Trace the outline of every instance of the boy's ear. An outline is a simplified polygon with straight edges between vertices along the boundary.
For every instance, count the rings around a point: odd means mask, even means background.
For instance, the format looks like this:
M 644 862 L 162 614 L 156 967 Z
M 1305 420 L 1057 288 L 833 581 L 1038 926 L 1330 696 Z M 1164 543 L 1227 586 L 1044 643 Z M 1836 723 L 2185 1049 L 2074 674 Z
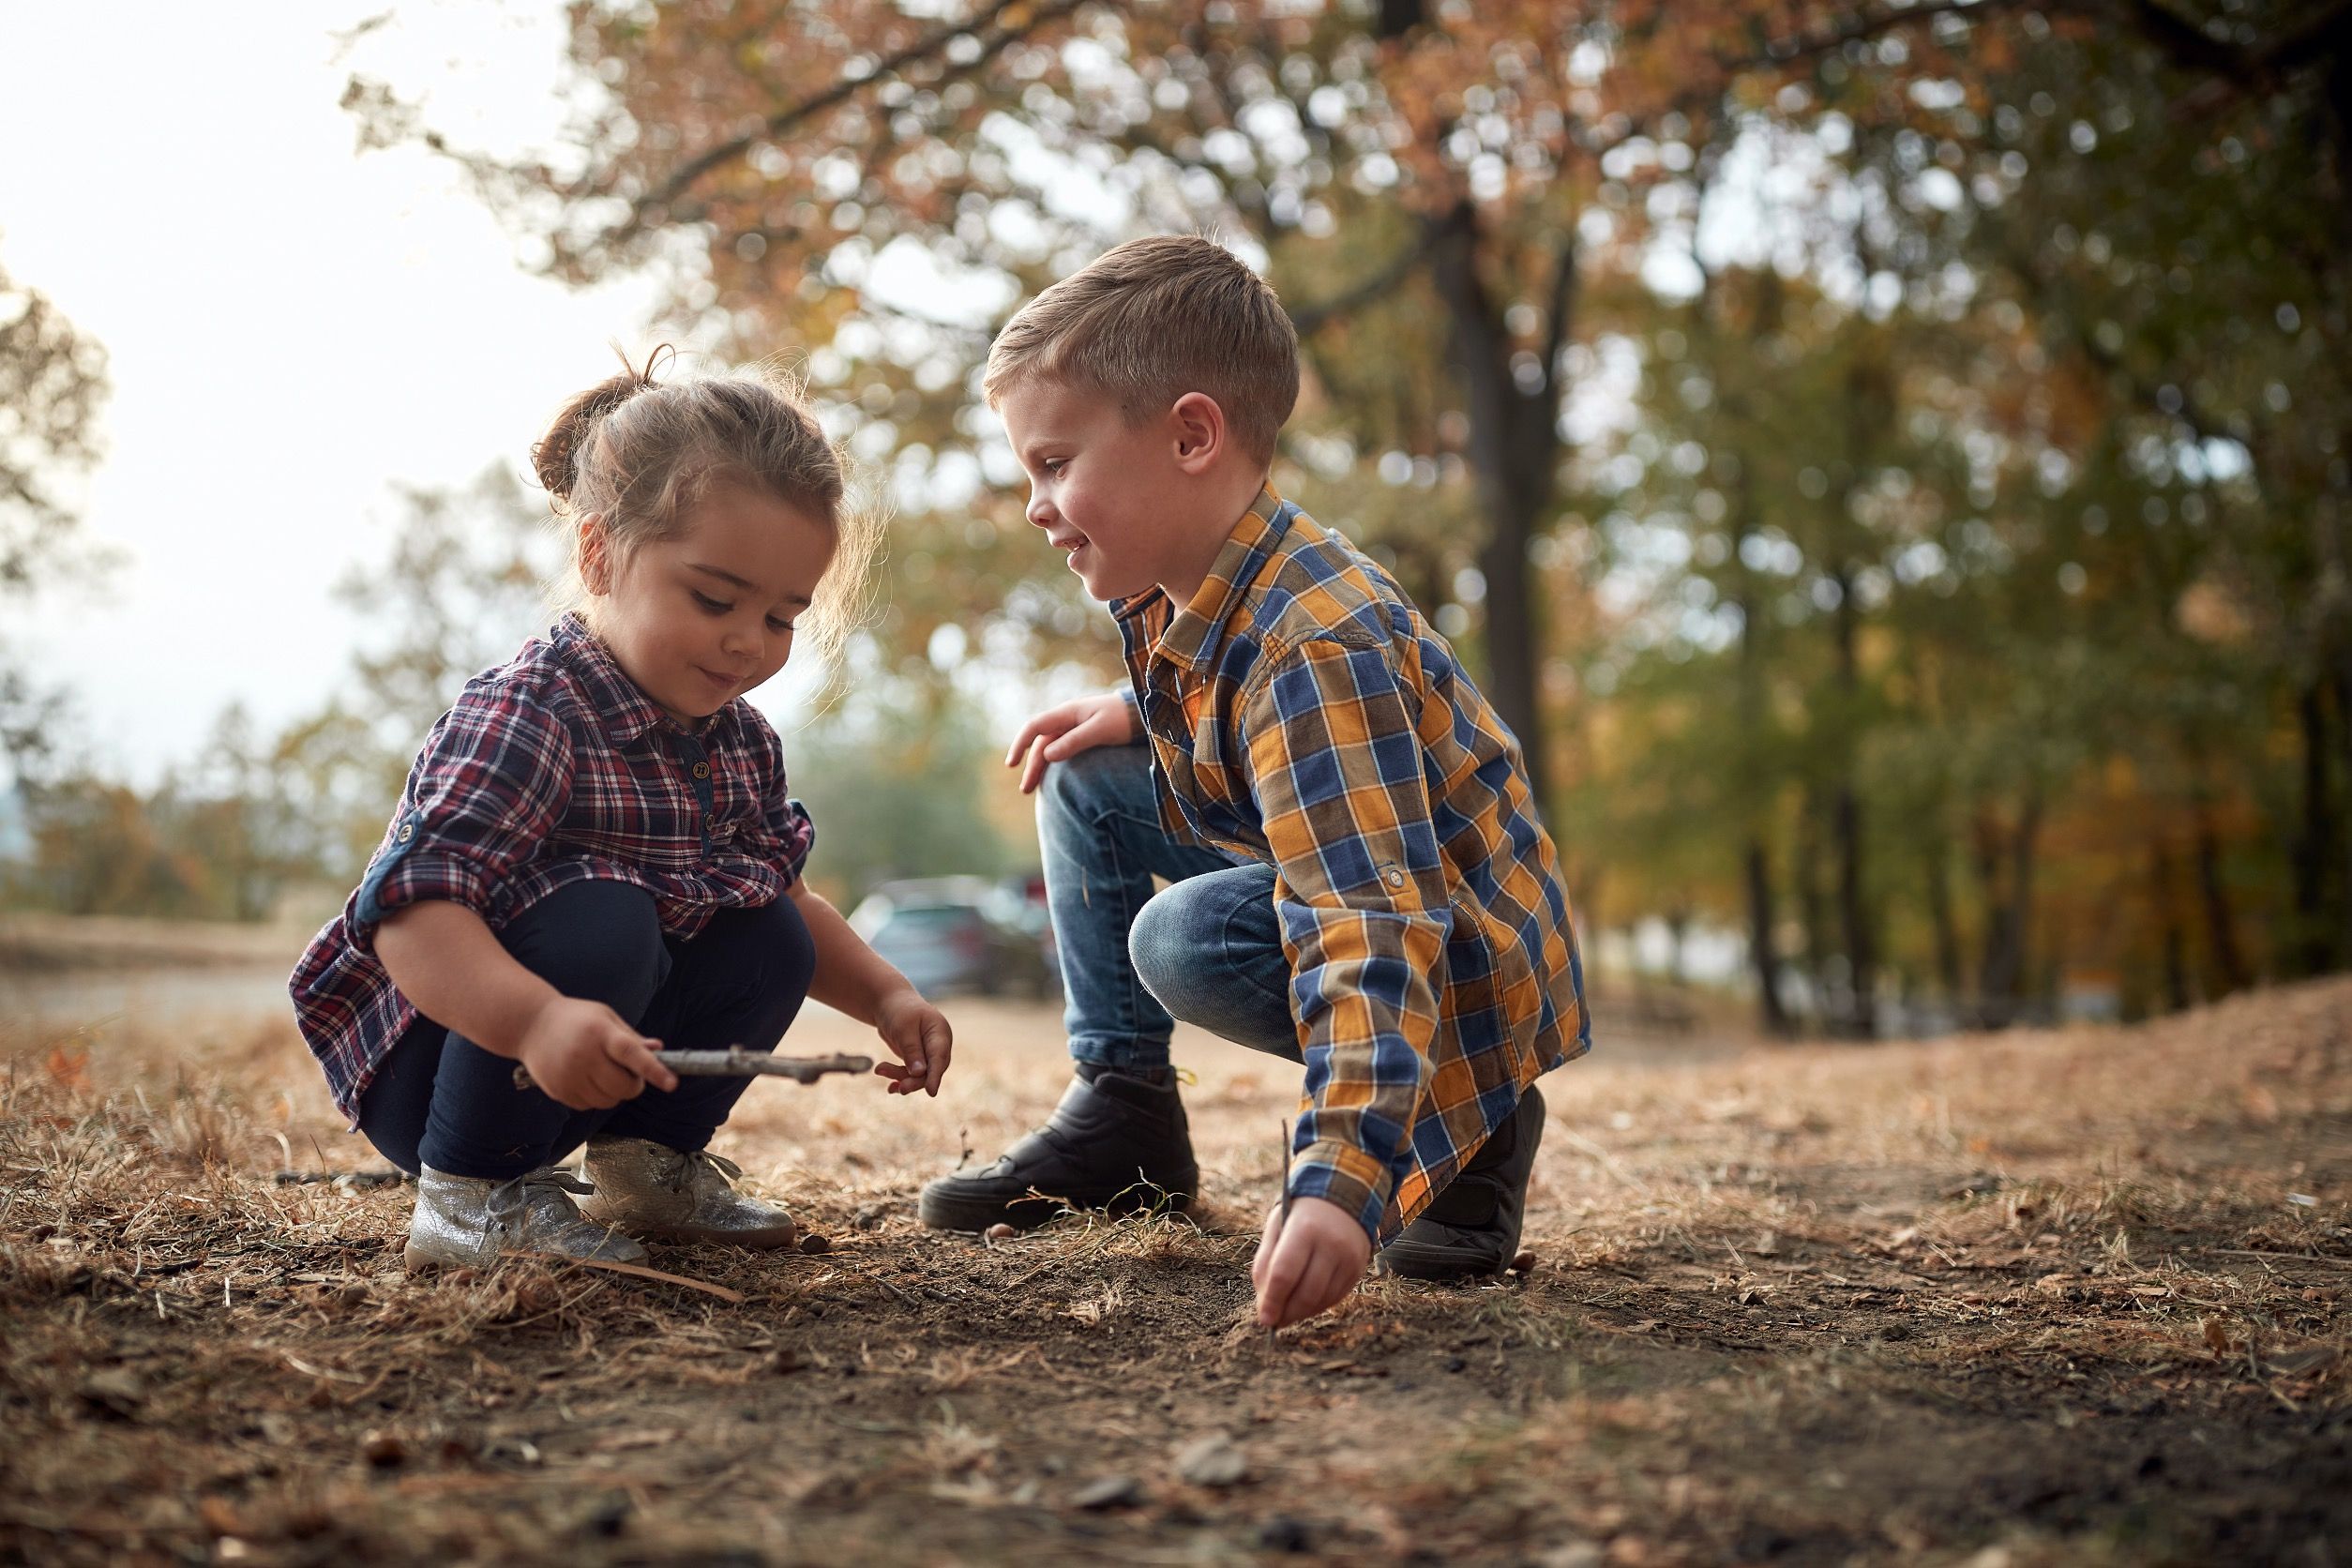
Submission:
M 578 525 L 578 542 L 577 558 L 583 585 L 591 595 L 602 596 L 610 592 L 611 578 L 611 565 L 608 551 L 608 536 L 602 523 L 601 515 L 593 513 L 582 516 Z
M 1175 436 L 1175 454 L 1179 469 L 1194 475 L 1205 472 L 1226 448 L 1229 433 L 1221 406 L 1209 395 L 1196 391 L 1184 394 L 1172 405 L 1170 415 Z

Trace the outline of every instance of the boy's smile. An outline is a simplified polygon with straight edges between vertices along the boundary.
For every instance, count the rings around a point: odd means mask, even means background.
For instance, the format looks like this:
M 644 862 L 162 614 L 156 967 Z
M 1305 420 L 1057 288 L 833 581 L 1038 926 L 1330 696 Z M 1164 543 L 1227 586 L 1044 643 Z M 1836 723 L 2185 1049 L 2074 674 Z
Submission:
M 789 658 L 796 616 L 806 611 L 834 553 L 834 534 L 828 524 L 764 492 L 719 482 L 704 490 L 675 536 L 644 542 L 613 561 L 599 524 L 583 520 L 582 575 L 596 599 L 592 625 L 623 671 L 668 716 L 684 723 L 697 722 L 773 677 Z

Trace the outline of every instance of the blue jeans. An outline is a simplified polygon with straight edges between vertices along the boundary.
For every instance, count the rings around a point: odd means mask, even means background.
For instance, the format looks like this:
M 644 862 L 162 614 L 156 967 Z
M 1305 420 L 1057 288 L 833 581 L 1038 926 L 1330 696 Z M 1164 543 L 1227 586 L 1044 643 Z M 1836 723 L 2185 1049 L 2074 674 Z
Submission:
M 519 915 L 497 934 L 512 957 L 565 995 L 602 1002 L 666 1048 L 773 1048 L 797 1015 L 814 972 L 814 942 L 790 897 L 761 908 L 721 910 L 691 942 L 664 937 L 650 893 L 626 882 L 586 882 L 561 887 Z M 596 1135 L 639 1138 L 687 1152 L 703 1148 L 752 1080 L 746 1078 L 683 1078 L 673 1092 L 649 1087 L 615 1108 L 576 1111 L 513 1081 L 515 1063 L 420 1016 L 382 1062 L 360 1101 L 360 1129 L 389 1161 L 414 1175 L 421 1165 L 462 1177 L 503 1180 L 560 1160 Z
M 1047 890 L 1065 989 L 1065 1024 L 1071 1054 L 1078 1061 L 1115 1068 L 1150 1069 L 1167 1066 L 1174 1018 L 1248 1047 L 1301 1062 L 1289 998 L 1290 973 L 1273 905 L 1274 869 L 1262 863 L 1174 841 L 1160 823 L 1147 746 L 1140 745 L 1093 748 L 1049 767 L 1038 793 L 1038 821 Z M 1154 895 L 1154 875 L 1175 884 Z

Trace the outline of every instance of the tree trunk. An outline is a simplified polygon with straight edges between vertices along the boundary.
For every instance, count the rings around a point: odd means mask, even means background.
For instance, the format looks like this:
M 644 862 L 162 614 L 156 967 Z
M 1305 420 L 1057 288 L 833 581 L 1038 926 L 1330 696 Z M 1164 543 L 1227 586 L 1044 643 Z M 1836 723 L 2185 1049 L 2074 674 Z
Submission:
M 1576 256 L 1566 241 L 1555 259 L 1550 335 L 1554 348 L 1524 391 L 1513 375 L 1511 341 L 1479 270 L 1482 235 L 1475 208 L 1467 199 L 1437 222 L 1442 226 L 1432 253 L 1433 279 L 1449 317 L 1452 358 L 1461 379 L 1470 424 L 1469 460 L 1489 529 L 1478 559 L 1485 582 L 1486 696 L 1520 743 L 1530 787 L 1539 805 L 1548 797 L 1549 773 L 1537 706 L 1537 633 L 1527 550 L 1552 502 L 1560 450 L 1555 362 L 1573 304 Z
M 2187 959 L 2187 938 L 2178 912 L 2171 859 L 2161 841 L 2151 844 L 2151 878 L 2153 896 L 2160 921 L 2163 968 L 2169 1009 L 2178 1014 L 2192 1005 L 2194 998 Z
M 2344 769 L 2348 790 L 2352 790 L 2352 626 L 2342 629 L 2343 641 L 2333 686 Z M 2352 962 L 2352 833 L 2341 837 L 2343 896 L 2339 907 L 2338 948 L 2347 962 Z
M 1842 716 L 1845 773 L 1834 796 L 1833 827 L 1839 852 L 1839 907 L 1851 988 L 1851 1003 L 1844 1026 L 1852 1036 L 1868 1040 L 1877 1034 L 1875 942 L 1864 895 L 1862 808 L 1853 780 L 1853 705 L 1859 694 L 1858 624 L 1851 573 L 1841 564 L 1835 578 L 1841 592 L 1835 616 L 1839 686 L 1847 711 Z
M 1926 891 L 1938 977 L 1948 1003 L 1957 1012 L 1963 1004 L 1964 989 L 1960 941 L 1952 900 L 1948 849 L 1939 833 L 1932 832 L 1922 849 L 1926 860 Z
M 2335 853 L 2336 817 L 2330 789 L 2325 691 L 2316 679 L 2300 692 L 2299 706 L 2302 749 L 2303 822 L 2301 834 L 2291 852 L 2291 867 L 2299 927 L 2294 948 L 2298 972 L 2307 975 L 2322 973 L 2331 968 L 2335 944 L 2328 907 L 2329 871 Z
M 2245 988 L 2249 978 L 2235 929 L 2233 914 L 2223 871 L 2221 847 L 2209 803 L 2200 797 L 2194 807 L 2194 861 L 2201 903 L 2204 910 L 2213 961 L 2224 995 Z
M 1989 807 L 1979 814 L 1973 837 L 1972 855 L 1985 911 L 1983 947 L 1981 955 L 1976 1016 L 1980 1027 L 2002 1030 L 2014 1021 L 2020 1010 L 2024 960 L 2023 911 L 2015 881 L 2031 864 L 2030 851 L 2006 839 L 1998 816 Z M 2022 838 L 2031 830 L 2031 816 L 2022 812 L 2017 837 Z M 2002 885 L 2005 861 L 2011 886 Z M 2039 808 L 2028 804 L 2028 813 Z
M 1778 962 L 1773 936 L 1774 913 L 1767 851 L 1760 837 L 1751 837 L 1746 849 L 1746 880 L 1751 928 L 1750 959 L 1756 973 L 1759 1001 L 1759 1025 L 1767 1034 L 1776 1038 L 1787 1037 L 1794 1032 L 1778 986 Z
M 2021 808 L 2012 851 L 2010 929 L 2020 979 L 2024 980 L 2027 957 L 2031 953 L 2033 882 L 2043 803 L 2038 790 L 2029 791 Z M 2033 988 L 2022 983 L 2016 988 L 2021 1008 Z
M 1823 858 L 1817 827 L 1824 809 L 1817 794 L 1809 789 L 1802 808 L 1794 871 L 1805 940 L 1805 958 L 1818 1019 L 1825 1025 L 1830 1018 L 1826 972 L 1833 948 L 1830 938 L 1827 899 L 1818 876 Z

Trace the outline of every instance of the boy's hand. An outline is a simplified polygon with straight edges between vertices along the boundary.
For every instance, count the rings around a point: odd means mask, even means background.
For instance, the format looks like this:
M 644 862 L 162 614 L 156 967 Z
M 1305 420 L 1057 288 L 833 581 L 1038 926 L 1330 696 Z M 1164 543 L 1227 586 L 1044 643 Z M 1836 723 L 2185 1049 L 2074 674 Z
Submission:
M 1130 744 L 1137 736 L 1133 712 L 1123 694 L 1111 692 L 1077 699 L 1041 712 L 1024 722 L 1005 759 L 1006 766 L 1022 765 L 1020 791 L 1025 794 L 1035 791 L 1049 762 L 1063 761 L 1095 746 Z
M 675 1090 L 678 1078 L 658 1059 L 659 1043 L 643 1037 L 609 1006 L 593 1001 L 557 996 L 535 1015 L 516 1055 L 541 1092 L 575 1111 L 610 1108 L 638 1095 L 648 1081 L 664 1090 Z
M 892 1080 L 889 1093 L 909 1094 L 921 1091 L 935 1097 L 952 1055 L 952 1031 L 944 1016 L 910 988 L 889 993 L 876 1008 L 875 1026 L 879 1037 L 901 1061 L 877 1064 L 875 1074 Z
M 1301 1197 L 1292 1201 L 1287 1225 L 1279 1205 L 1270 1211 L 1261 1243 L 1252 1266 L 1252 1280 L 1257 1291 L 1257 1320 L 1262 1327 L 1278 1328 L 1318 1315 L 1344 1299 L 1362 1279 L 1372 1259 L 1372 1241 L 1353 1215 L 1336 1204 L 1321 1198 Z

